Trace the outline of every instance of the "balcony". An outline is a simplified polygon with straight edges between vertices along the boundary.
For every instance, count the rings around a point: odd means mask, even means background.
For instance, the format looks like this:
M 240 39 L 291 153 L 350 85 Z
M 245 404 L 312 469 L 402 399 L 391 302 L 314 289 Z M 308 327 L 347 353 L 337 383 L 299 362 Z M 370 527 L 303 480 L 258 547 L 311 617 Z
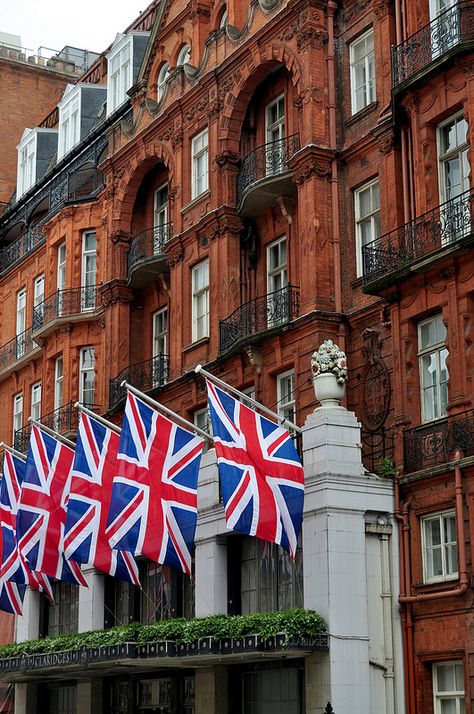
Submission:
M 434 261 L 456 252 L 464 252 L 473 241 L 474 227 L 474 188 L 466 192 L 384 235 L 362 248 L 364 291 L 371 294 L 378 294 L 380 290 L 405 278 L 412 273 L 424 271 Z
M 71 401 L 58 408 L 40 417 L 40 423 L 61 434 L 73 436 L 77 434 L 79 422 L 79 410 L 74 407 L 75 402 Z M 28 425 L 14 432 L 14 448 L 24 453 L 28 450 L 31 429 L 31 425 Z M 98 405 L 84 405 L 99 414 L 101 409 Z
M 361 431 L 362 453 L 362 459 L 364 467 L 371 472 L 383 476 L 388 476 L 389 472 L 393 470 L 394 448 L 394 435 L 393 431 L 382 426 L 381 428 L 374 432 L 363 430 Z
M 82 201 L 88 201 L 93 199 L 104 186 L 104 178 L 102 173 L 98 171 L 96 167 L 92 165 L 87 165 L 77 169 L 76 171 L 68 175 L 68 202 L 72 202 L 76 203 Z
M 30 358 L 40 347 L 32 338 L 32 329 L 31 327 L 26 330 L 15 337 L 0 348 L 0 379 L 7 374 L 18 367 Z
M 244 303 L 225 319 L 220 321 L 220 354 L 227 353 L 245 343 L 247 344 L 271 332 L 280 331 L 288 326 L 290 322 L 298 316 L 299 308 L 299 288 L 289 285 L 277 291 Z
M 0 250 L 0 275 L 5 274 L 28 255 L 34 251 L 45 242 L 45 236 L 41 225 L 37 224 L 30 228 L 21 236 Z
M 464 412 L 416 427 L 404 430 L 404 468 L 405 474 L 442 465 L 454 459 L 455 452 L 459 449 L 464 457 L 474 456 L 474 410 Z
M 152 228 L 144 230 L 133 236 L 129 248 L 127 261 L 128 277 L 128 285 L 135 288 L 142 288 L 158 277 L 166 268 L 166 256 L 164 250 L 166 243 L 172 238 L 173 232 L 173 226 L 171 222 Z
M 109 409 L 115 408 L 126 398 L 127 390 L 120 385 L 124 380 L 131 384 L 138 389 L 145 392 L 163 386 L 167 381 L 169 370 L 169 356 L 160 354 L 155 357 L 148 360 L 133 364 L 123 370 L 114 378 L 109 381 Z
M 54 293 L 45 300 L 33 308 L 32 330 L 36 340 L 46 336 L 60 325 L 72 323 L 90 319 L 99 303 L 98 286 L 83 286 L 78 288 L 59 290 Z
M 294 134 L 283 139 L 268 143 L 256 148 L 245 156 L 237 181 L 237 209 L 241 216 L 248 217 L 256 216 L 262 211 L 274 205 L 278 196 L 294 194 L 295 188 L 289 163 L 291 158 L 300 148 L 299 134 Z
M 395 92 L 414 82 L 429 71 L 437 67 L 457 53 L 471 49 L 474 45 L 474 5 L 471 0 L 465 0 L 442 12 L 439 16 L 399 45 L 392 48 L 392 86 Z

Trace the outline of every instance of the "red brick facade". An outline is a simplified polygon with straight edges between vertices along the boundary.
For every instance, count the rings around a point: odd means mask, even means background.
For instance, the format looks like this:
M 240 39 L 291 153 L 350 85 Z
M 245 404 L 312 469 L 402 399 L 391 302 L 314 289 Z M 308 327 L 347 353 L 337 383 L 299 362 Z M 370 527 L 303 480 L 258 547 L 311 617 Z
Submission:
M 329 337 L 347 351 L 350 370 L 346 402 L 362 422 L 364 458 L 370 471 L 396 467 L 401 546 L 401 589 L 406 670 L 406 712 L 436 714 L 433 681 L 436 663 L 449 661 L 463 664 L 466 712 L 473 712 L 471 601 L 474 431 L 472 425 L 472 320 L 474 273 L 471 255 L 473 199 L 452 190 L 454 165 L 441 162 L 444 121 L 463 116 L 468 134 L 460 138 L 465 185 L 472 185 L 469 147 L 473 141 L 474 75 L 472 53 L 474 21 L 470 2 L 455 3 L 443 22 L 429 15 L 429 0 L 412 4 L 402 0 L 351 1 L 227 2 L 227 26 L 220 28 L 224 4 L 176 1 L 152 5 L 133 27 L 150 32 L 149 44 L 131 95 L 131 110 L 104 121 L 105 147 L 96 158 L 104 189 L 54 206 L 52 195 L 28 193 L 2 222 L 3 243 L 31 227 L 31 215 L 43 221 L 44 241 L 3 270 L 1 279 L 1 346 L 15 339 L 17 292 L 26 286 L 27 328 L 32 324 L 34 278 L 45 272 L 45 309 L 58 290 L 58 246 L 66 244 L 65 288 L 82 296 L 84 232 L 95 230 L 97 239 L 96 303 L 42 314 L 32 347 L 18 358 L 5 350 L 0 361 L 0 384 L 4 406 L 0 419 L 0 438 L 12 440 L 13 396 L 23 393 L 22 427 L 27 427 L 32 385 L 42 381 L 42 415 L 56 409 L 56 358 L 64 357 L 63 406 L 80 396 L 80 353 L 92 346 L 95 358 L 95 407 L 120 424 L 124 401 L 117 389 L 125 378 L 189 419 L 207 405 L 203 384 L 192 372 L 198 363 L 240 389 L 253 389 L 258 400 L 275 409 L 285 396 L 278 392 L 278 376 L 293 371 L 295 420 L 300 426 L 316 404 L 309 374 L 310 354 Z M 432 420 L 421 413 L 420 322 L 440 314 L 446 330 L 448 400 Z M 458 541 L 464 522 L 465 546 L 457 541 L 458 567 L 426 581 L 428 515 L 455 513 Z M 354 46 L 373 33 L 374 97 L 355 112 Z M 373 240 L 362 257 L 356 231 L 363 229 L 361 189 L 378 185 L 380 209 L 373 205 Z M 209 260 L 208 325 L 198 339 L 194 269 Z M 166 371 L 154 376 L 153 315 L 167 308 Z M 208 159 L 203 191 L 192 190 L 199 169 L 194 138 L 206 130 Z M 286 249 L 281 290 L 274 286 L 271 246 L 284 237 Z M 155 191 L 167 183 L 166 230 L 156 219 Z M 271 139 L 272 110 L 282 96 L 282 139 Z M 104 57 L 81 81 L 105 83 Z M 171 69 L 163 97 L 158 95 L 157 78 L 166 61 Z M 456 501 L 454 453 L 461 450 L 461 487 Z M 458 28 L 448 41 L 435 46 L 435 32 L 447 33 L 448 19 Z M 185 43 L 190 47 L 190 64 L 176 68 L 177 55 Z M 425 55 L 409 51 L 423 31 Z M 436 552 L 447 554 L 445 539 Z M 466 573 L 459 563 L 465 549 Z M 438 209 L 448 195 L 449 207 Z

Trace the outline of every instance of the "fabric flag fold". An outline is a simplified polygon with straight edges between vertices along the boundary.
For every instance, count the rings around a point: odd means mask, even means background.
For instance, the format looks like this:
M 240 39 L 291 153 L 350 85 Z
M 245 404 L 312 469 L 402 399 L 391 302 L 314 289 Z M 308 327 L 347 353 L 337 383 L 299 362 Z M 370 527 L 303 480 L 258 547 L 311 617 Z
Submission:
M 17 536 L 21 555 L 25 558 L 33 573 L 38 575 L 43 574 L 60 580 L 88 586 L 78 564 L 73 561 L 66 561 L 63 550 L 64 527 L 66 516 L 66 504 L 69 491 L 70 474 L 74 456 L 74 450 L 40 430 L 34 423 L 31 430 L 30 443 L 26 463 L 25 475 L 22 485 L 17 520 Z
M 71 480 L 65 525 L 64 546 L 65 557 L 76 562 L 90 565 L 112 576 L 129 581 L 140 587 L 138 568 L 133 556 L 129 552 L 112 549 L 105 534 L 105 529 L 112 490 L 112 482 L 117 470 L 117 453 L 120 436 L 82 411 L 80 421 L 71 476 Z
M 280 545 L 295 557 L 298 538 L 301 529 L 304 497 L 304 472 L 298 455 L 288 431 L 252 410 L 206 379 L 208 393 L 211 421 L 219 471 L 227 525 L 229 529 L 254 536 Z
M 137 555 L 143 555 L 153 561 L 190 574 L 197 517 L 197 487 L 199 467 L 204 440 L 169 420 L 129 391 L 127 399 L 118 453 L 117 475 L 114 480 L 106 533 L 112 547 L 129 551 Z
M 36 590 L 44 591 L 49 598 L 53 600 L 51 584 L 47 576 L 37 577 L 30 569 L 26 561 L 21 555 L 17 538 L 17 515 L 22 483 L 24 478 L 26 464 L 23 460 L 5 449 L 3 465 L 3 475 L 0 490 L 0 518 L 2 541 L 3 546 L 0 567 L 0 580 L 14 582 L 19 585 L 27 585 Z M 11 594 L 19 593 L 17 600 L 21 599 L 25 589 L 21 588 L 14 592 L 9 586 L 5 595 L 7 598 Z M 0 607 L 3 600 L 0 595 Z

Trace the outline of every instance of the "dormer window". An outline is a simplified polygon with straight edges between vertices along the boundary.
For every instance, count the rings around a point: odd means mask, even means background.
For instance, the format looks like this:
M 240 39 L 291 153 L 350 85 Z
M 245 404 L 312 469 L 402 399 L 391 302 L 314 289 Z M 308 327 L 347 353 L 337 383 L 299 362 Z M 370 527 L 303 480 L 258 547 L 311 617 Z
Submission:
M 58 105 L 59 113 L 59 129 L 58 160 L 74 147 L 80 141 L 80 122 L 81 98 L 80 87 L 75 88 L 71 87 L 66 92 L 62 100 Z
M 35 131 L 30 129 L 26 129 L 21 142 L 18 146 L 18 164 L 17 187 L 17 198 L 24 194 L 27 190 L 33 186 L 36 180 L 36 164 L 35 160 L 36 152 L 36 139 L 37 135 Z
M 148 39 L 149 33 L 141 32 L 131 32 L 126 35 L 118 34 L 107 57 L 108 63 L 107 98 L 107 114 L 109 115 L 113 112 L 127 100 L 127 93 L 136 80 Z
M 35 128 L 33 129 L 25 129 L 20 142 L 17 147 L 18 154 L 17 177 L 17 185 L 16 198 L 18 199 L 30 189 L 45 173 L 53 157 L 57 150 L 57 129 Z
M 86 83 L 68 85 L 58 106 L 59 116 L 58 161 L 75 147 L 90 132 L 102 110 L 106 97 L 106 86 Z
M 162 66 L 160 70 L 158 75 L 157 88 L 157 99 L 158 103 L 163 97 L 165 92 L 166 87 L 166 83 L 169 77 L 170 71 L 168 63 L 165 62 Z

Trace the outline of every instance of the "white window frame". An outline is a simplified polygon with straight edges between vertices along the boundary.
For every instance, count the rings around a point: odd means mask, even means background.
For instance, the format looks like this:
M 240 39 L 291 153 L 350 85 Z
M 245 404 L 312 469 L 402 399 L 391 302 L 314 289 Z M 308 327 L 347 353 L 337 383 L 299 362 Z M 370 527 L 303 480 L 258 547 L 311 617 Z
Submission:
M 169 220 L 169 195 L 168 190 L 169 188 L 168 181 L 156 188 L 153 195 L 153 214 L 154 228 L 157 229 L 162 228 L 168 224 Z M 168 235 L 164 235 L 164 239 L 166 239 Z
M 34 383 L 31 387 L 31 393 L 30 414 L 33 419 L 38 420 L 41 418 L 41 410 L 42 388 L 41 381 Z
M 442 701 L 450 700 L 455 702 L 455 710 L 456 714 L 465 714 L 465 701 L 464 670 L 464 663 L 458 659 L 453 661 L 445 661 L 437 663 L 433 663 L 432 668 L 433 697 L 434 701 L 434 714 L 442 714 Z M 463 690 L 455 688 L 449 691 L 444 691 L 439 689 L 439 678 L 438 673 L 441 668 L 445 668 L 450 666 L 454 668 L 454 680 L 456 680 L 456 669 L 461 666 L 463 678 Z
M 13 395 L 13 409 L 12 432 L 13 437 L 12 439 L 12 443 L 15 444 L 15 433 L 23 427 L 23 393 L 21 392 Z
M 356 273 L 358 278 L 363 275 L 363 261 L 362 250 L 363 246 L 368 244 L 380 237 L 380 183 L 378 177 L 354 190 L 354 215 L 355 227 L 356 249 Z M 361 197 L 364 192 L 370 190 L 371 198 L 371 211 L 365 215 L 362 215 L 361 204 Z M 362 224 L 368 221 L 370 221 L 370 240 L 363 244 L 362 239 Z M 378 194 L 378 207 L 374 205 L 373 196 L 373 189 L 377 186 Z
M 210 408 L 206 407 L 195 411 L 193 415 L 193 422 L 195 426 L 210 434 L 211 434 L 211 425 L 209 409 Z
M 166 355 L 168 347 L 168 308 L 164 307 L 157 311 L 153 315 L 153 357 L 157 357 L 159 355 Z M 165 329 L 163 329 L 163 325 L 165 325 Z
M 178 53 L 176 62 L 176 66 L 182 66 L 190 62 L 191 53 L 191 49 L 188 44 L 184 44 L 180 49 Z
M 165 94 L 166 90 L 166 84 L 170 74 L 170 69 L 169 65 L 166 61 L 160 69 L 158 74 L 157 83 L 157 102 L 160 102 L 163 98 Z
M 432 344 L 422 347 L 422 342 L 421 333 L 422 327 L 430 322 L 441 320 L 442 325 L 442 314 L 437 314 L 418 323 L 418 351 L 420 390 L 421 412 L 422 422 L 427 422 L 446 417 L 447 413 L 446 409 L 443 410 L 443 406 L 441 397 L 442 393 L 442 385 L 449 384 L 449 373 L 446 366 L 447 379 L 441 382 L 441 363 L 444 356 L 444 362 L 449 354 L 445 341 L 436 342 Z M 433 411 L 436 412 L 436 416 L 432 417 L 426 414 L 425 401 L 425 393 L 430 390 L 430 385 L 424 385 L 423 368 L 423 357 L 434 353 L 436 361 L 436 369 L 438 378 L 436 384 L 436 403 L 433 403 Z M 449 396 L 448 394 L 446 405 L 448 404 Z
M 451 541 L 446 541 L 445 534 L 445 522 L 449 519 L 454 518 L 455 523 L 456 539 L 455 545 L 457 555 L 457 527 L 454 509 L 438 513 L 427 515 L 421 518 L 422 555 L 423 571 L 423 579 L 424 583 L 435 583 L 458 579 L 458 568 L 454 571 L 448 572 L 448 564 L 447 549 L 455 544 Z M 427 529 L 430 523 L 437 522 L 439 523 L 441 536 L 441 543 L 435 547 L 440 550 L 442 572 L 440 575 L 428 576 L 428 559 L 435 546 L 429 546 L 427 542 Z
M 463 110 L 450 117 L 437 126 L 437 141 L 438 173 L 439 191 L 440 203 L 444 203 L 455 198 L 469 189 L 469 179 L 471 172 L 469 162 L 469 157 L 470 145 L 468 139 L 469 126 L 467 124 L 467 134 L 465 142 L 457 145 L 450 151 L 445 151 L 443 145 L 443 140 L 444 130 L 451 124 L 455 124 L 463 119 L 467 123 Z M 454 195 L 449 196 L 447 186 L 447 163 L 458 157 L 462 180 L 465 185 L 461 191 Z M 464 161 L 468 161 L 468 171 L 467 176 L 463 169 L 465 168 Z
M 266 249 L 267 269 L 267 294 L 273 293 L 284 289 L 288 284 L 288 242 L 286 236 L 281 236 L 281 237 L 269 244 Z M 285 247 L 285 261 L 280 263 L 275 267 L 271 269 L 271 255 L 277 248 L 278 252 L 278 256 L 280 256 L 282 251 L 281 247 L 283 244 Z M 280 287 L 275 287 L 275 283 L 280 283 Z
M 192 267 L 192 342 L 209 337 L 209 259 L 207 259 Z M 205 269 L 207 273 L 207 282 L 197 281 L 200 271 Z M 200 309 L 202 302 L 204 305 L 204 310 Z
M 44 272 L 35 278 L 34 283 L 34 299 L 33 304 L 36 308 L 40 303 L 44 302 L 45 288 L 45 277 Z
M 209 134 L 208 127 L 205 128 L 191 139 L 192 165 L 192 187 L 191 198 L 194 199 L 206 192 L 209 188 Z M 205 167 L 204 171 L 201 170 L 201 166 Z M 201 165 L 201 158 L 203 162 Z
M 95 390 L 95 354 L 93 346 L 86 346 L 88 347 L 81 348 L 79 360 L 79 399 L 80 403 L 91 406 L 94 404 Z M 92 392 L 92 401 L 89 399 L 85 400 L 85 392 L 86 394 L 85 384 L 87 377 L 91 372 L 93 385 Z M 85 366 L 85 359 L 89 352 L 92 352 L 92 361 L 91 365 Z
M 18 156 L 17 171 L 17 179 L 16 198 L 17 200 L 35 184 L 36 180 L 37 133 L 35 129 L 25 129 L 21 140 L 17 147 Z
M 93 310 L 95 307 L 95 288 L 97 276 L 97 236 L 95 230 L 88 230 L 83 232 L 82 240 L 81 275 L 81 286 L 82 290 L 81 301 L 81 311 Z M 87 241 L 90 236 L 94 236 L 94 248 L 87 248 Z M 93 266 L 93 271 L 90 267 L 91 263 Z
M 64 374 L 64 360 L 62 354 L 56 358 L 55 362 L 54 377 L 54 410 L 60 409 L 63 404 L 63 396 Z
M 18 359 L 24 356 L 26 349 L 26 341 L 25 337 L 26 323 L 26 317 L 27 295 L 26 287 L 22 287 L 17 293 L 16 305 L 15 344 L 15 357 Z
M 59 115 L 58 130 L 58 160 L 68 153 L 80 141 L 81 121 L 81 103 L 82 95 L 80 86 L 69 85 L 64 94 L 62 99 L 58 104 Z
M 271 143 L 282 140 L 285 136 L 285 94 L 281 94 L 265 106 L 265 133 L 266 139 L 265 143 Z M 283 109 L 282 114 L 279 115 L 275 122 L 271 120 L 271 112 L 273 107 L 281 105 L 282 103 Z
M 277 396 L 277 411 L 280 416 L 294 423 L 296 418 L 296 383 L 295 370 L 291 369 L 276 376 Z M 286 390 L 283 389 L 283 383 L 290 378 L 290 390 L 289 399 L 285 399 L 286 395 Z
M 127 101 L 128 97 L 127 92 L 131 87 L 133 83 L 133 34 L 124 35 L 112 48 L 107 58 L 107 115 L 111 114 L 119 107 Z
M 372 36 L 372 40 L 374 43 L 374 33 L 372 27 L 365 32 L 350 43 L 349 48 L 350 74 L 351 102 L 352 115 L 354 115 L 376 101 L 376 84 L 375 61 L 374 49 L 369 53 L 364 54 L 362 58 L 356 61 L 354 57 L 356 47 L 363 42 L 365 43 L 368 37 Z M 364 70 L 364 83 L 357 87 L 357 70 L 362 63 Z M 359 96 L 357 90 L 363 87 L 365 88 L 365 98 L 363 102 L 359 102 Z

